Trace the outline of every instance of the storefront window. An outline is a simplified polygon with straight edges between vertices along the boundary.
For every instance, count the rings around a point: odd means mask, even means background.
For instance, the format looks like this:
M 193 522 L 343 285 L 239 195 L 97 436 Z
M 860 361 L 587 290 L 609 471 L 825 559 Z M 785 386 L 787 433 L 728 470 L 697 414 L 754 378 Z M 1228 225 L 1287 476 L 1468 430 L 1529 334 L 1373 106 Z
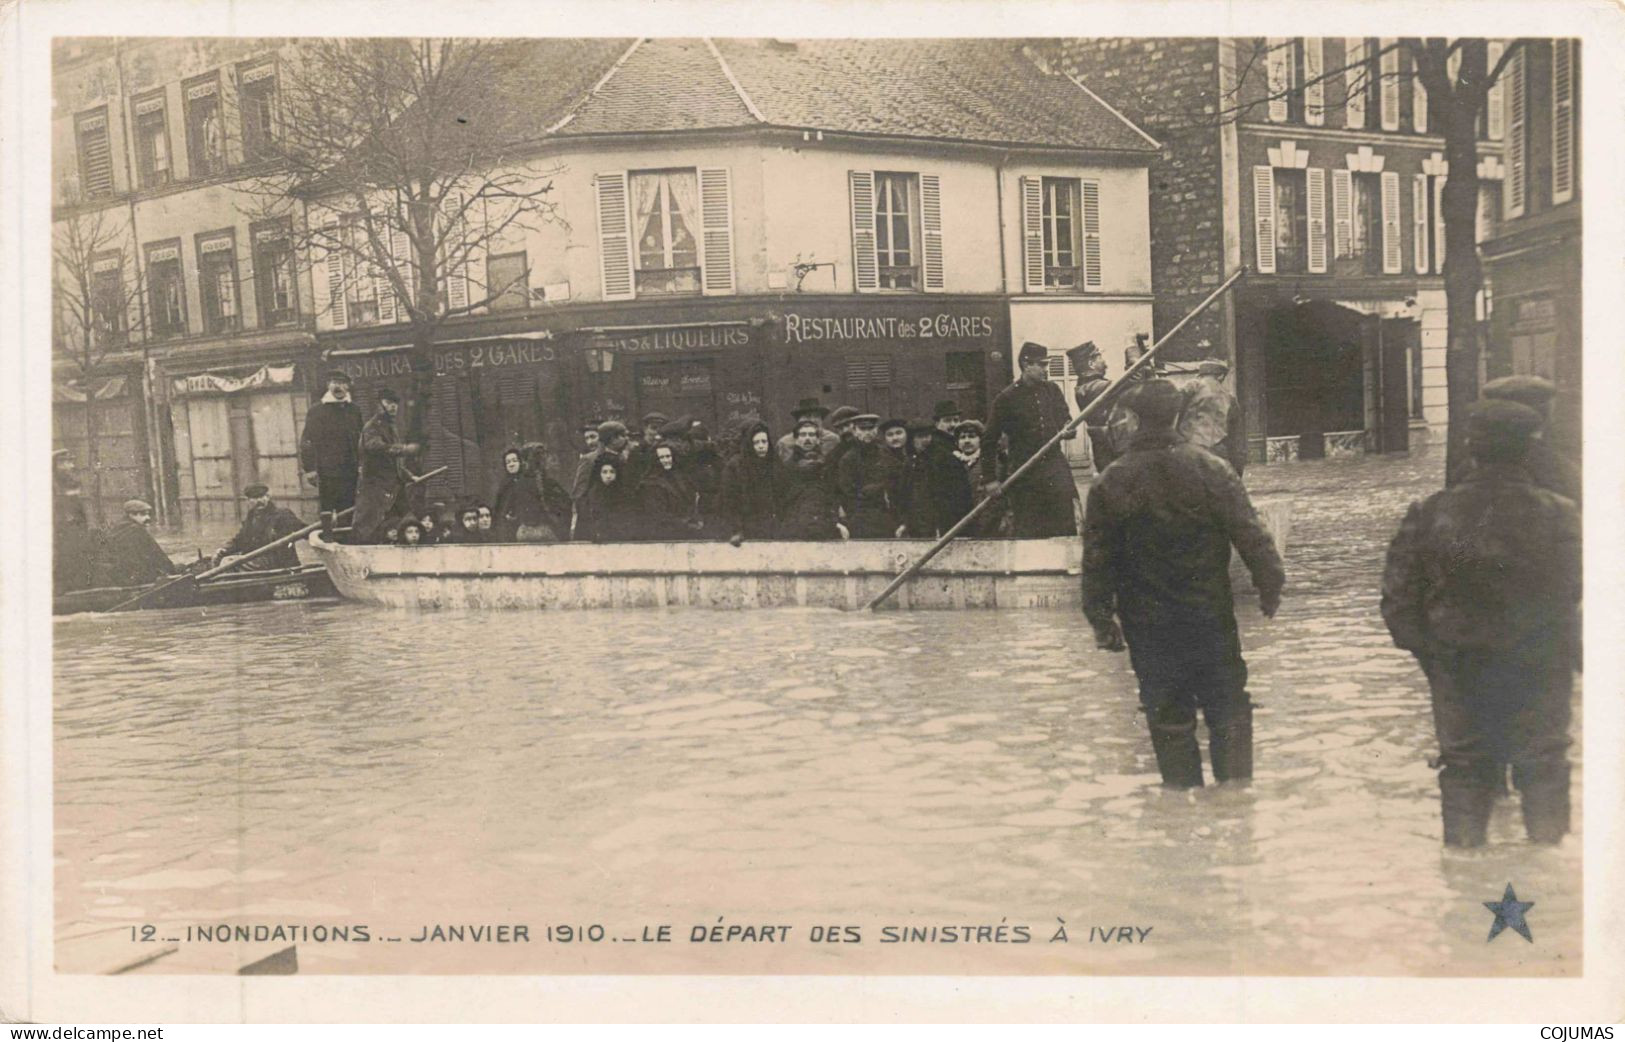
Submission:
M 700 291 L 700 268 L 694 222 L 699 218 L 698 183 L 695 169 L 631 172 L 630 183 L 634 205 L 634 221 L 638 236 L 636 286 L 638 294 L 665 294 L 696 293 Z

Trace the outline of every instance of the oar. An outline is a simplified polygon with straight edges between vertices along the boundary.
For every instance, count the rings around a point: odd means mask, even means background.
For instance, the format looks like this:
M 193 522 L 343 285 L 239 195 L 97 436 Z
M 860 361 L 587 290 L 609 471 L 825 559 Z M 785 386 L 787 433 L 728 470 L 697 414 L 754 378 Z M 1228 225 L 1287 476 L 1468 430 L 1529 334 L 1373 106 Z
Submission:
M 916 561 L 901 573 L 865 606 L 869 610 L 875 610 L 940 552 L 1010 487 L 1040 461 L 1041 457 L 1070 433 L 1078 428 L 1139 371 L 1150 364 L 1157 351 L 1199 314 L 1207 308 L 1245 274 L 1247 269 L 1243 268 L 1236 271 L 1153 345 L 1115 381 L 1011 474 L 993 493 L 986 497 L 954 525 Z
M 196 574 L 184 574 L 168 582 L 151 588 L 113 607 L 110 611 L 125 610 L 180 584 L 188 582 L 195 584 L 234 569 L 308 535 L 321 528 L 327 522 L 317 521 L 226 563 Z M 448 465 L 407 480 L 406 485 L 417 484 L 450 469 Z M 353 512 L 353 507 L 337 512 L 331 519 L 335 522 Z

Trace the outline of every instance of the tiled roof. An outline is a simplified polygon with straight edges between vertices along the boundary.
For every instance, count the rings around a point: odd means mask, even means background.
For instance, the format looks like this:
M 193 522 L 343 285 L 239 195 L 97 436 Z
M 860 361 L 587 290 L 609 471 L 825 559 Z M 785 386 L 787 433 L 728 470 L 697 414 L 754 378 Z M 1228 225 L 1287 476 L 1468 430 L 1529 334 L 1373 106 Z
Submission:
M 629 51 L 632 40 L 527 40 L 518 45 L 533 48 L 527 70 L 492 86 L 515 100 L 515 134 L 520 138 L 738 128 L 764 124 L 839 132 L 1019 145 L 1151 153 L 1156 147 L 1126 121 L 1063 75 L 1045 72 L 1021 52 L 1021 41 L 997 39 L 829 39 L 793 41 L 732 39 L 648 39 Z M 569 103 L 557 103 L 566 86 L 576 92 Z

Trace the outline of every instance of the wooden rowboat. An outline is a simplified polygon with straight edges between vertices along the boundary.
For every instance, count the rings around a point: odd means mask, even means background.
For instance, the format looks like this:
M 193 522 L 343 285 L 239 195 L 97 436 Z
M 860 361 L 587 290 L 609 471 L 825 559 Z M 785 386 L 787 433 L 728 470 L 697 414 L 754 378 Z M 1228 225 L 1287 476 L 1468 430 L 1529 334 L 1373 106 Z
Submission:
M 729 609 L 792 607 L 861 608 L 930 547 L 931 539 L 810 542 L 760 541 L 736 547 L 724 542 L 681 542 L 443 545 L 420 547 L 334 544 L 314 533 L 309 541 L 341 596 L 365 603 L 405 609 L 491 609 L 573 610 L 690 607 Z M 950 544 L 886 604 L 905 610 L 1038 608 L 1080 608 L 1082 545 L 1076 537 L 1026 540 L 959 540 Z M 1260 510 L 1284 549 L 1289 511 L 1264 509 Z
M 336 598 L 338 594 L 323 564 L 313 563 L 295 568 L 255 571 L 230 572 L 199 582 L 177 583 L 142 600 L 137 606 L 141 610 L 242 604 L 255 602 Z M 53 599 L 53 614 L 60 615 L 84 612 L 106 612 L 153 587 L 100 587 L 57 594 Z

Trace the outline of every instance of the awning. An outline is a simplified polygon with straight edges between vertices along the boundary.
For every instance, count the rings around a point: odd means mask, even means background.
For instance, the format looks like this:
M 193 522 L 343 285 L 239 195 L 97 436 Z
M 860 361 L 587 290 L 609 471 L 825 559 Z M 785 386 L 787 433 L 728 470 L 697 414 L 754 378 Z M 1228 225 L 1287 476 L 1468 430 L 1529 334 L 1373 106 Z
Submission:
M 235 371 L 224 371 L 206 372 L 177 377 L 172 381 L 172 394 L 179 396 L 206 394 L 228 394 L 263 388 L 291 386 L 294 382 L 295 365 L 291 362 L 274 365 L 266 365 L 244 375 L 234 375 Z
M 52 399 L 54 403 L 85 403 L 88 398 L 86 391 L 75 381 L 68 384 L 52 384 Z M 107 400 L 119 397 L 125 394 L 127 389 L 127 376 L 120 375 L 106 379 L 96 388 L 95 395 L 96 400 Z

